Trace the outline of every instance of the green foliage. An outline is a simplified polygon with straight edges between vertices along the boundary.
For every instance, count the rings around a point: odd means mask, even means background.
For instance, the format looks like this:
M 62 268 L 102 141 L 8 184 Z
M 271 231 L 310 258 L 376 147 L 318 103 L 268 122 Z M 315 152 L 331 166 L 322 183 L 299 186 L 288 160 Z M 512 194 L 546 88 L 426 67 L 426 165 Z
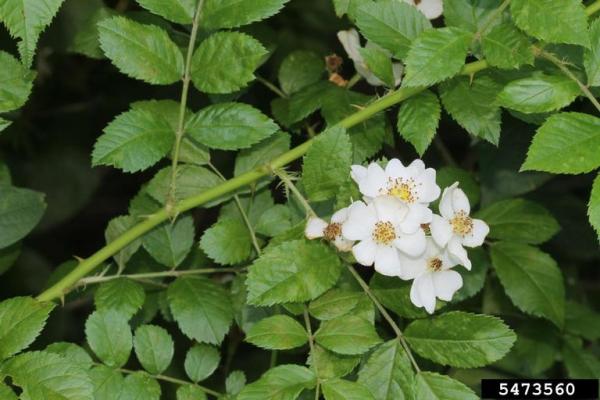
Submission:
M 319 81 L 325 69 L 323 59 L 313 52 L 302 50 L 297 50 L 286 56 L 279 69 L 278 78 L 282 91 L 289 95 L 295 93 L 304 88 Z
M 215 371 L 219 364 L 220 360 L 220 355 L 217 349 L 213 346 L 205 344 L 197 344 L 190 348 L 186 355 L 184 366 L 187 376 L 194 382 L 199 382 L 209 377 Z
M 343 377 L 351 373 L 361 361 L 361 355 L 343 355 L 328 350 L 317 344 L 314 348 L 314 351 L 311 351 L 307 362 L 318 375 L 319 379 L 329 379 Z
M 174 352 L 174 343 L 171 337 L 167 331 L 159 326 L 149 325 L 142 325 L 136 329 L 133 343 L 136 355 L 141 364 L 145 370 L 152 374 L 160 374 L 166 370 L 171 362 Z
M 260 42 L 246 34 L 238 32 L 217 32 L 203 41 L 194 53 L 192 61 L 192 81 L 197 89 L 204 92 L 218 94 L 230 93 L 243 88 L 254 79 L 254 71 L 259 65 L 267 52 Z
M 396 87 L 393 66 L 388 51 L 374 46 L 361 48 L 360 53 L 363 58 L 366 65 L 373 74 L 389 87 Z
M 48 346 L 44 351 L 48 353 L 52 353 L 57 354 L 73 362 L 81 367 L 85 369 L 89 369 L 94 363 L 91 357 L 86 350 L 75 344 L 66 342 L 57 342 Z
M 140 284 L 125 278 L 118 278 L 101 284 L 96 291 L 94 297 L 94 301 L 95 305 L 98 310 L 115 310 L 123 314 L 128 317 L 131 317 L 142 308 L 145 298 L 145 293 L 143 288 Z
M 481 30 L 487 23 L 491 28 L 500 23 L 502 18 L 494 19 L 490 17 L 496 10 L 499 4 L 496 0 L 445 0 L 443 10 L 444 16 L 444 20 L 447 26 L 456 26 L 474 32 Z
M 378 299 L 384 306 L 400 316 L 412 319 L 418 318 L 422 318 L 428 315 L 424 310 L 416 307 L 410 302 L 410 284 L 399 279 L 375 274 L 370 282 L 370 286 L 373 292 Z
M 283 315 L 276 315 L 262 320 L 253 325 L 246 335 L 246 341 L 263 348 L 268 349 L 286 350 L 304 345 L 308 339 L 308 335 L 304 328 L 297 321 L 290 317 Z
M 436 133 L 441 115 L 441 107 L 438 99 L 436 95 L 430 91 L 424 91 L 404 102 L 399 109 L 397 127 L 398 131 L 403 138 L 413 145 L 418 154 L 422 156 L 429 146 Z
M 265 19 L 279 12 L 281 9 L 289 0 L 205 0 L 204 2 L 201 22 L 201 26 L 210 29 L 235 28 Z
M 421 372 L 416 375 L 415 398 L 427 400 L 477 400 L 478 396 L 470 389 L 465 385 L 447 376 L 431 372 Z
M 290 138 L 289 134 L 282 132 L 278 132 L 256 144 L 250 148 L 241 150 L 238 154 L 235 161 L 234 175 L 238 176 L 253 169 L 263 165 L 265 160 L 271 160 L 284 153 L 290 148 Z
M 121 391 L 119 399 L 128 400 L 134 400 L 138 398 L 141 398 L 149 400 L 159 400 L 161 395 L 161 390 L 160 386 L 156 380 L 143 372 L 134 372 L 126 377 L 123 382 L 123 387 Z
M 349 355 L 362 354 L 381 341 L 372 324 L 367 320 L 357 316 L 351 315 L 346 315 L 322 322 L 320 327 L 315 334 L 315 340 L 325 348 L 340 354 Z
M 8 184 L 0 183 L 0 248 L 5 248 L 15 243 L 32 231 L 34 227 L 38 224 L 43 215 L 46 208 L 45 197 L 43 194 L 27 189 L 18 188 Z
M 145 250 L 157 261 L 163 265 L 174 268 L 180 265 L 189 253 L 194 243 L 195 230 L 193 218 L 187 214 L 179 217 L 174 223 L 162 223 L 159 227 L 155 228 L 143 237 L 142 244 Z
M 221 178 L 206 168 L 194 165 L 184 164 L 178 167 L 176 181 L 176 189 L 174 193 L 174 198 L 178 201 L 203 192 L 216 186 L 222 182 Z M 166 203 L 169 194 L 172 172 L 171 167 L 166 167 L 159 171 L 150 181 L 146 189 L 148 194 L 157 201 L 162 204 Z M 217 203 L 224 199 L 218 199 Z
M 331 289 L 316 299 L 310 302 L 309 307 L 309 311 L 312 316 L 320 320 L 328 320 L 345 315 L 356 309 L 360 299 L 364 295 L 360 292 L 350 291 L 339 289 Z
M 107 243 L 110 243 L 118 238 L 118 237 L 131 228 L 137 223 L 136 218 L 126 215 L 124 216 L 116 217 L 110 221 L 105 231 L 105 238 Z M 141 240 L 137 239 L 123 248 L 113 256 L 114 259 L 117 263 L 119 270 L 124 270 L 125 265 L 138 250 L 141 246 Z
M 180 386 L 178 390 L 176 395 L 178 400 L 206 400 L 207 398 L 205 393 L 199 388 L 195 386 L 189 385 L 183 385 L 185 386 Z
M 600 119 L 594 116 L 580 113 L 570 112 L 552 115 L 538 130 L 529 149 L 526 160 L 521 168 L 522 171 L 533 170 L 560 173 L 576 174 L 588 172 L 600 166 L 600 159 L 595 156 L 600 150 Z
M 491 29 L 489 33 L 484 36 L 482 40 L 482 51 L 488 63 L 493 66 L 505 69 L 515 69 L 525 64 L 533 65 L 534 57 L 528 37 L 523 34 L 510 23 L 504 23 Z
M 204 232 L 200 242 L 200 248 L 212 259 L 216 262 L 223 265 L 232 265 L 240 263 L 246 260 L 250 257 L 252 250 L 252 243 L 247 226 L 240 219 L 222 218 L 215 224 Z
M 0 89 L 0 113 L 16 109 L 22 106 L 27 100 L 31 92 L 33 83 L 32 74 L 21 63 L 8 53 L 0 50 L 0 63 L 3 67 L 0 71 L 0 79 L 3 83 Z
M 584 50 L 584 64 L 587 77 L 587 84 L 590 86 L 600 86 L 600 20 L 597 19 L 591 23 L 590 28 L 591 47 Z
M 110 367 L 118 368 L 123 366 L 129 358 L 132 349 L 133 341 L 132 333 L 126 315 L 113 310 L 104 310 L 102 311 L 96 311 L 90 315 L 85 324 L 85 331 L 87 342 L 92 350 L 104 364 Z
M 275 400 L 279 399 L 286 400 L 295 400 L 304 389 L 309 389 L 315 386 L 316 382 L 316 376 L 307 368 L 296 365 L 278 365 L 262 375 L 260 379 L 244 387 L 237 397 L 238 400 Z
M 374 400 L 374 398 L 367 388 L 363 385 L 361 383 L 349 381 L 341 379 L 334 379 L 323 382 L 323 393 L 326 400 Z
M 133 78 L 139 79 L 149 83 L 162 85 L 171 84 L 180 80 L 183 74 L 184 64 L 182 52 L 171 39 L 165 30 L 157 26 L 139 23 L 120 16 L 116 16 L 102 21 L 98 24 L 100 45 L 105 54 L 121 72 Z
M 600 362 L 595 356 L 585 349 L 583 347 L 581 341 L 571 337 L 567 337 L 563 346 L 561 353 L 567 369 L 569 378 L 578 379 L 595 379 L 600 373 Z
M 143 7 L 154 13 L 163 17 L 172 22 L 184 24 L 191 24 L 193 20 L 194 15 L 197 2 L 196 0 L 174 0 L 166 2 L 161 0 L 136 0 Z
M 591 224 L 594 228 L 600 238 L 600 174 L 596 176 L 594 181 L 588 205 L 588 216 Z

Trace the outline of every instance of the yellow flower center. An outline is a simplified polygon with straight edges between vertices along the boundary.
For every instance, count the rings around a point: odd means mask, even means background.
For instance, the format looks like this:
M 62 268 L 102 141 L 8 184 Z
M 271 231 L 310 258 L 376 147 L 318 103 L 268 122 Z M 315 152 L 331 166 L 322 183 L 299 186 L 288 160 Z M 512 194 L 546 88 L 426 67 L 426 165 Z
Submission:
M 450 223 L 453 229 L 454 233 L 464 236 L 470 234 L 473 229 L 473 221 L 465 212 L 461 210 L 462 211 L 458 211 L 450 221 Z
M 324 236 L 326 240 L 332 241 L 336 239 L 337 237 L 341 235 L 341 224 L 337 223 L 330 223 L 324 230 Z
M 438 258 L 432 258 L 428 260 L 428 268 L 432 271 L 436 272 L 441 270 L 442 266 L 442 260 Z
M 392 180 L 391 178 L 389 181 L 387 194 L 398 198 L 406 203 L 411 203 L 415 202 L 416 198 L 416 186 L 417 186 L 412 178 L 407 180 L 400 178 Z
M 394 240 L 396 239 L 396 235 L 394 227 L 391 222 L 380 222 L 375 223 L 375 229 L 373 230 L 372 237 L 375 242 L 379 244 L 386 245 L 390 244 Z

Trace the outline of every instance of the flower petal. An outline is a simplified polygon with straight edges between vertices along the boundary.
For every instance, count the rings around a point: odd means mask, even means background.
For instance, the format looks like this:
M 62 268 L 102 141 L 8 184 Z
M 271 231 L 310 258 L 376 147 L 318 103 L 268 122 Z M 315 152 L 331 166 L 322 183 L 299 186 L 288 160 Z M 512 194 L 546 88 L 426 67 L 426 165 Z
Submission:
M 362 62 L 363 60 L 359 50 L 361 47 L 360 43 L 360 39 L 358 33 L 355 29 L 348 29 L 350 30 L 340 31 L 336 34 L 343 47 L 350 59 L 354 61 L 358 61 Z
M 398 238 L 394 240 L 394 245 L 400 250 L 410 257 L 416 257 L 420 256 L 424 253 L 426 246 L 426 237 L 424 232 L 422 229 L 418 229 L 415 233 L 411 234 L 403 234 Z
M 409 280 L 414 279 L 426 272 L 427 272 L 427 262 L 425 257 L 410 257 L 400 252 L 398 253 L 401 265 L 401 269 L 402 273 L 399 277 L 404 280 Z
M 355 184 L 360 184 L 361 181 L 367 178 L 367 173 L 368 175 L 367 169 L 366 167 L 359 165 L 352 165 L 351 167 L 351 171 L 350 175 L 352 179 L 357 183 Z
M 440 195 L 441 191 L 440 187 L 436 183 L 436 171 L 432 168 L 428 168 L 416 179 L 416 183 L 419 185 L 417 193 L 418 197 L 418 201 L 422 203 L 429 203 L 435 201 Z
M 361 201 L 357 201 L 350 205 L 348 212 L 348 217 L 342 226 L 342 233 L 343 237 L 349 240 L 362 240 L 370 237 L 376 220 L 374 208 L 372 206 L 368 206 Z
M 428 19 L 432 20 L 437 18 L 441 16 L 443 12 L 443 0 L 423 0 L 417 5 L 417 9 L 419 9 Z
M 379 196 L 373 199 L 372 205 L 376 211 L 378 221 L 388 221 L 395 225 L 401 224 L 408 212 L 408 207 L 401 201 L 395 197 L 385 195 L 387 196 Z
M 439 205 L 439 209 L 440 213 L 443 217 L 447 219 L 451 219 L 454 215 L 454 210 L 452 202 L 452 194 L 455 189 L 458 185 L 458 182 L 455 183 L 448 187 L 444 189 L 441 198 Z
M 396 178 L 400 177 L 404 173 L 405 167 L 399 159 L 395 158 L 394 158 L 390 160 L 386 166 L 385 171 L 388 176 L 392 178 Z
M 355 258 L 359 264 L 366 266 L 370 266 L 374 264 L 377 248 L 377 244 L 370 239 L 368 239 L 360 242 L 352 247 L 352 252 Z
M 436 302 L 435 289 L 433 283 L 432 274 L 426 273 L 416 278 L 413 282 L 410 295 L 412 303 L 418 307 L 424 307 L 429 314 L 433 314 L 435 310 Z
M 471 263 L 468 257 L 467 251 L 463 247 L 459 238 L 454 237 L 448 242 L 447 249 L 450 257 L 458 263 L 464 266 L 466 269 L 471 270 Z
M 438 272 L 432 274 L 433 283 L 435 290 L 436 296 L 442 300 L 447 301 L 451 300 L 455 292 L 461 288 L 463 284 L 463 280 L 461 275 L 457 272 L 452 270 L 446 270 Z
M 405 217 L 400 223 L 399 225 L 402 232 L 410 234 L 415 232 L 420 229 L 422 224 L 426 224 L 432 221 L 433 214 L 431 210 L 427 207 L 419 203 L 415 203 L 408 206 L 408 212 Z
M 375 257 L 374 267 L 376 271 L 383 275 L 390 276 L 397 276 L 401 275 L 401 266 L 399 258 L 397 249 L 391 246 L 378 246 Z
M 340 224 L 344 223 L 347 219 L 349 213 L 348 206 L 337 211 L 332 215 L 331 220 L 332 223 L 336 223 Z
M 359 184 L 359 190 L 363 195 L 371 197 L 375 197 L 381 194 L 386 188 L 387 182 L 387 178 L 385 173 L 383 169 L 376 163 L 371 163 L 367 169 L 367 175 L 366 179 L 361 180 Z
M 471 247 L 477 247 L 482 245 L 486 237 L 489 232 L 489 227 L 483 220 L 477 219 L 472 219 L 473 227 L 472 232 L 464 237 L 462 242 L 464 246 Z
M 460 211 L 464 211 L 467 215 L 470 214 L 470 206 L 469 201 L 465 193 L 458 187 L 453 190 L 452 195 L 452 207 L 455 212 Z
M 342 252 L 346 252 L 351 251 L 354 244 L 354 242 L 345 239 L 340 236 L 339 236 L 334 239 L 333 243 L 338 250 Z
M 422 174 L 425 170 L 425 166 L 424 162 L 420 159 L 414 159 L 407 167 L 407 169 L 411 177 L 416 177 Z
M 328 227 L 328 223 L 322 219 L 317 217 L 310 217 L 307 222 L 305 229 L 305 235 L 308 239 L 312 239 L 319 238 L 324 236 L 324 230 Z
M 447 219 L 443 218 L 438 215 L 433 215 L 432 220 L 430 224 L 430 228 L 431 234 L 436 243 L 441 247 L 445 247 L 448 242 L 451 238 L 453 234 L 452 227 Z

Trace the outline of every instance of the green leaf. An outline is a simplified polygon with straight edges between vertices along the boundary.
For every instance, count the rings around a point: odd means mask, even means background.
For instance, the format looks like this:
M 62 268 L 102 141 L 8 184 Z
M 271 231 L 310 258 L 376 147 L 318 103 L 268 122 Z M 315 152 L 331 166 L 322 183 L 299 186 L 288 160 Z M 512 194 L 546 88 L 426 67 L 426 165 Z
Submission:
M 139 79 L 152 84 L 159 84 L 163 85 L 175 83 L 181 79 L 184 69 L 184 64 L 182 52 L 171 39 L 166 31 L 158 26 L 142 24 L 120 16 L 116 16 L 102 21 L 98 24 L 100 45 L 106 55 L 121 72 L 133 78 Z
M 286 94 L 293 94 L 306 87 L 319 81 L 323 75 L 325 68 L 324 62 L 322 58 L 314 52 L 305 50 L 297 50 L 287 55 L 283 61 L 279 69 L 278 78 L 281 88 Z
M 285 126 L 288 127 L 300 121 L 308 116 L 322 107 L 323 102 L 327 97 L 333 86 L 329 81 L 321 81 L 308 86 L 300 90 L 287 98 L 276 98 L 271 104 L 273 114 L 278 121 Z
M 379 346 L 370 356 L 367 361 L 360 369 L 358 381 L 367 387 L 372 394 L 375 400 L 408 400 L 413 399 L 414 385 L 414 374 L 411 363 L 406 352 L 398 340 L 391 340 Z
M 583 6 L 580 0 L 566 0 L 562 1 L 546 0 L 515 0 L 511 2 L 511 9 L 512 15 L 517 26 L 536 38 L 553 43 L 565 43 L 582 45 L 588 47 L 590 42 L 587 27 L 587 17 Z
M 269 305 L 290 302 L 299 302 L 311 300 L 319 296 L 335 284 L 341 273 L 341 263 L 337 255 L 332 249 L 321 243 L 302 240 L 296 240 L 283 243 L 269 248 L 250 266 L 246 284 L 248 288 L 248 303 L 254 305 Z
M 7 184 L 0 184 L 0 249 L 10 246 L 29 234 L 41 219 L 46 208 L 45 197 L 43 194 L 31 190 L 14 187 Z
M 359 51 L 364 60 L 369 70 L 387 86 L 392 88 L 396 86 L 392 61 L 389 54 L 386 50 L 373 46 L 360 48 Z
M 528 152 L 526 162 L 521 166 L 521 171 L 531 170 L 571 174 L 586 173 L 600 167 L 600 160 L 597 156 L 600 152 L 600 118 L 591 115 L 580 113 L 569 112 L 552 115 L 546 121 L 537 131 Z
M 438 185 L 442 188 L 450 186 L 455 182 L 460 182 L 460 187 L 465 193 L 470 203 L 471 207 L 479 203 L 480 197 L 480 189 L 479 184 L 475 179 L 472 173 L 464 169 L 450 166 L 446 166 L 437 170 L 436 179 Z
M 600 86 L 600 19 L 595 19 L 590 26 L 590 34 L 592 46 L 584 51 L 584 64 L 587 77 L 587 84 L 590 86 Z
M 483 219 L 490 227 L 490 232 L 488 236 L 491 238 L 509 241 L 535 244 L 539 244 L 547 241 L 559 231 L 560 227 L 555 218 L 551 215 L 549 211 L 542 206 L 534 202 L 522 199 L 510 199 L 493 203 L 476 214 L 477 218 Z
M 255 231 L 260 234 L 272 237 L 276 236 L 285 232 L 292 228 L 292 211 L 290 208 L 280 204 L 277 204 L 266 210 L 261 216 L 255 228 Z
M 404 101 L 401 105 L 398 114 L 397 128 L 400 135 L 412 145 L 421 157 L 432 141 L 436 133 L 441 115 L 441 107 L 438 98 L 433 92 L 426 90 Z
M 588 211 L 587 213 L 591 224 L 600 238 L 600 174 L 598 174 L 594 180 L 588 204 Z
M 226 388 L 226 392 L 231 395 L 237 395 L 242 389 L 246 384 L 246 377 L 243 371 L 237 370 L 230 373 L 226 379 L 225 384 Z
M 363 384 L 341 379 L 332 379 L 324 382 L 322 386 L 324 396 L 326 400 L 376 400 L 373 396 Z
M 265 164 L 265 163 L 274 159 L 285 152 L 290 149 L 290 135 L 280 131 L 267 138 L 248 149 L 244 149 L 239 152 L 235 161 L 234 175 L 238 176 Z
M 161 392 L 161 388 L 157 381 L 146 373 L 137 371 L 129 375 L 124 379 L 122 389 L 120 395 L 119 400 L 136 400 L 140 399 L 149 400 L 160 400 Z
M 3 22 L 11 36 L 19 39 L 18 48 L 23 64 L 27 67 L 31 66 L 39 37 L 43 30 L 49 25 L 59 9 L 64 0 L 4 0 L 0 5 L 0 21 Z
M 452 299 L 452 303 L 457 303 L 474 296 L 482 290 L 486 282 L 487 273 L 491 264 L 488 254 L 483 248 L 474 248 L 472 249 L 468 249 L 468 256 L 472 263 L 472 268 L 470 271 L 462 268 L 457 269 L 463 280 L 463 286 L 454 295 Z
M 318 298 L 309 303 L 309 311 L 312 316 L 320 320 L 328 320 L 348 314 L 358 305 L 362 292 L 349 291 L 335 288 L 328 291 Z
M 171 0 L 167 1 L 161 0 L 136 0 L 140 5 L 153 13 L 158 15 L 170 21 L 181 24 L 192 24 L 196 6 L 199 0 Z
M 0 63 L 3 67 L 0 70 L 0 82 L 2 82 L 0 89 L 0 113 L 9 111 L 20 108 L 27 100 L 31 92 L 33 83 L 32 79 L 33 75 L 16 59 L 8 53 L 0 50 Z M 4 128 L 0 128 L 1 132 Z
M 91 1 L 76 3 L 69 3 L 66 12 L 59 14 L 73 26 L 67 50 L 74 53 L 81 54 L 94 59 L 101 59 L 105 57 L 100 46 L 98 23 L 116 14 L 115 10 L 104 5 L 102 1 L 95 0 Z
M 169 286 L 167 295 L 169 304 L 174 317 L 183 333 L 196 341 L 217 344 L 221 342 L 228 331 L 233 318 L 233 311 L 230 299 L 226 291 L 216 283 L 203 277 L 188 276 L 179 278 Z
M 440 86 L 440 95 L 442 103 L 452 118 L 471 134 L 486 140 L 495 145 L 499 143 L 501 127 L 501 110 L 495 100 L 502 87 L 492 79 L 486 76 L 480 76 L 471 80 L 469 77 L 458 77 Z
M 588 349 L 584 349 L 580 340 L 567 337 L 562 350 L 562 355 L 564 363 L 567 369 L 569 378 L 576 379 L 597 379 L 600 374 L 600 360 Z
M 565 307 L 569 312 L 565 314 L 565 331 L 582 337 L 590 341 L 594 341 L 600 338 L 600 314 L 586 306 L 572 301 L 567 301 Z
M 445 313 L 430 319 L 416 320 L 407 327 L 404 332 L 409 345 L 421 356 L 431 360 L 438 364 L 464 368 L 473 368 L 485 366 L 498 360 L 508 353 L 516 339 L 516 334 L 498 318 L 486 315 L 479 315 L 458 311 Z
M 534 57 L 529 39 L 510 23 L 504 23 L 495 27 L 487 34 L 483 37 L 481 42 L 483 53 L 487 62 L 492 66 L 505 69 L 516 69 L 525 64 L 533 65 Z
M 136 312 L 142 308 L 145 298 L 145 293 L 143 288 L 140 284 L 125 278 L 118 278 L 101 284 L 96 291 L 94 297 L 94 301 L 95 305 L 98 310 L 109 310 L 113 309 L 123 314 L 127 317 L 132 317 Z
M 219 94 L 230 93 L 241 89 L 254 79 L 254 72 L 260 64 L 267 51 L 260 42 L 248 35 L 240 32 L 217 32 L 203 41 L 194 53 L 192 61 L 192 80 L 196 88 L 204 93 Z
M 370 286 L 373 293 L 382 304 L 387 308 L 400 316 L 411 319 L 418 318 L 423 318 L 428 316 L 427 312 L 422 308 L 418 308 L 411 303 L 410 296 L 410 292 L 411 284 L 394 277 L 389 277 L 379 274 L 374 274 L 370 282 Z
M 415 393 L 415 399 L 424 400 L 478 400 L 479 398 L 472 390 L 462 383 L 447 376 L 431 372 L 424 371 L 418 373 L 416 378 Z
M 445 0 L 443 5 L 444 21 L 447 26 L 456 26 L 474 32 L 484 28 L 487 23 L 490 28 L 500 23 L 502 18 L 499 15 L 498 18 L 489 18 L 497 9 L 499 5 L 498 0 Z
M 315 334 L 315 341 L 327 349 L 337 353 L 351 355 L 364 353 L 381 341 L 374 327 L 369 321 L 354 315 L 347 315 L 323 322 Z
M 188 163 L 198 165 L 205 165 L 209 163 L 211 159 L 210 156 L 209 149 L 205 146 L 201 144 L 187 136 L 184 136 L 181 142 L 180 148 L 179 161 L 183 163 Z
M 257 324 L 256 322 L 248 332 L 245 340 L 259 347 L 267 349 L 285 350 L 290 349 L 304 345 L 308 340 L 308 335 L 304 327 L 294 319 L 285 315 L 277 315 L 260 320 Z
M 214 30 L 225 28 L 235 28 L 265 19 L 278 13 L 289 0 L 205 0 L 203 5 L 202 14 L 202 18 L 200 24 L 203 28 Z
M 107 244 L 108 244 L 120 237 L 124 233 L 137 224 L 137 218 L 128 215 L 127 215 L 114 218 L 110 221 L 105 231 L 105 239 Z M 141 239 L 136 239 L 113 255 L 113 256 L 121 272 L 125 267 L 125 265 L 129 260 L 139 249 L 141 245 Z
M 313 371 L 317 370 L 319 379 L 329 379 L 342 377 L 351 373 L 361 360 L 361 356 L 351 355 L 342 355 L 328 350 L 319 345 L 315 345 L 314 351 L 311 351 L 307 362 L 311 367 Z
M 134 348 L 137 357 L 144 369 L 150 373 L 155 375 L 160 374 L 166 370 L 170 364 L 174 353 L 174 344 L 172 338 L 166 330 L 158 326 L 150 325 L 142 325 L 136 329 L 134 339 Z
M 329 199 L 335 196 L 338 192 L 341 185 L 349 179 L 349 172 L 352 161 L 352 145 L 345 129 L 341 127 L 335 127 L 326 130 L 318 136 L 308 150 L 303 160 L 303 177 L 302 181 L 310 201 L 321 201 Z
M 192 138 L 209 147 L 224 150 L 235 150 L 249 147 L 267 138 L 277 132 L 279 128 L 273 121 L 254 107 L 241 103 L 221 103 L 204 108 L 193 116 L 186 126 L 186 130 Z
M 174 222 L 166 222 L 155 228 L 143 236 L 142 241 L 143 246 L 154 259 L 163 265 L 174 268 L 180 265 L 189 253 L 194 242 L 195 231 L 193 218 L 190 215 L 181 216 Z
M 578 95 L 580 91 L 578 84 L 566 76 L 558 75 L 547 75 L 543 73 L 537 72 L 528 77 L 512 81 L 505 86 L 498 96 L 498 101 L 501 106 L 525 113 L 537 113 L 553 111 L 563 108 L 573 102 Z
M 13 384 L 22 388 L 21 399 L 36 400 L 94 400 L 92 383 L 85 370 L 78 365 L 56 354 L 44 352 L 27 352 L 19 355 L 7 361 L 2 367 L 2 374 L 10 376 Z
M 94 389 L 93 393 L 94 395 L 93 400 L 114 400 L 116 396 L 120 395 L 124 380 L 120 372 L 111 368 L 102 365 L 100 365 L 87 372 L 92 382 Z
M 86 350 L 79 346 L 73 343 L 65 342 L 56 342 L 46 347 L 45 352 L 57 354 L 71 361 L 79 366 L 84 369 L 90 369 L 94 363 L 93 360 Z
M 379 2 L 370 2 L 361 7 L 357 15 L 356 23 L 361 32 L 367 39 L 388 50 L 397 58 L 404 59 L 414 39 L 423 31 L 431 28 L 431 24 L 427 18 L 413 6 L 402 2 L 386 0 Z
M 295 400 L 303 390 L 313 388 L 316 384 L 316 377 L 308 368 L 296 365 L 279 365 L 269 370 L 258 380 L 244 387 L 237 397 L 237 400 Z
M 411 87 L 420 86 L 428 86 L 440 82 L 457 74 L 464 65 L 470 43 L 472 38 L 472 34 L 462 29 L 450 27 L 427 30 L 419 35 L 411 46 L 406 58 L 406 73 L 404 81 L 405 86 Z
M 0 361 L 5 359 L 19 352 L 29 346 L 41 332 L 46 323 L 46 320 L 54 307 L 53 303 L 40 303 L 30 297 L 15 297 L 0 302 L 0 325 L 2 328 L 0 331 Z
M 547 254 L 534 247 L 522 244 L 505 242 L 498 242 L 492 246 L 491 251 L 492 263 L 507 295 L 518 308 L 527 313 L 537 316 L 547 318 L 560 328 L 564 325 L 565 305 L 565 291 L 562 274 L 555 261 Z
M 0 397 L 4 400 L 18 400 L 17 396 L 12 390 L 12 389 L 7 386 L 3 383 L 0 383 Z
M 122 367 L 127 361 L 131 352 L 133 339 L 130 327 L 128 323 L 127 316 L 119 312 L 112 310 L 98 310 L 91 314 L 88 318 L 85 325 L 85 332 L 88 344 L 92 350 L 104 364 L 110 367 L 117 368 Z
M 207 400 L 207 396 L 203 390 L 196 386 L 188 385 L 183 385 L 178 388 L 176 394 L 178 400 Z
M 200 248 L 213 260 L 219 264 L 226 265 L 233 265 L 238 264 L 249 259 L 252 253 L 252 241 L 247 227 L 244 222 L 238 219 L 228 218 L 221 218 L 212 226 L 204 232 L 200 241 Z
M 2 118 L 0 118 L 0 132 L 1 132 L 7 128 L 12 124 L 12 121 L 9 121 Z
M 184 364 L 184 367 L 187 375 L 192 381 L 196 383 L 205 379 L 212 375 L 218 366 L 220 361 L 220 355 L 218 349 L 213 346 L 205 344 L 196 344 L 187 352 Z

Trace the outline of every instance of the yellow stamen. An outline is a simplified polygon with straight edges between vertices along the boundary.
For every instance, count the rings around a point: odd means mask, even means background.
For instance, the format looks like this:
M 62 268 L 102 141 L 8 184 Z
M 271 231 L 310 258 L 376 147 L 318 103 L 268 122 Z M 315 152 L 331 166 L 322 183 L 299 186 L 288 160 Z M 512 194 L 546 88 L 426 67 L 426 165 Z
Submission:
M 331 241 L 335 240 L 337 237 L 341 235 L 341 224 L 337 223 L 330 223 L 324 230 L 324 236 L 326 240 Z
M 455 213 L 454 217 L 449 221 L 453 229 L 454 233 L 464 236 L 471 233 L 473 229 L 473 222 L 471 218 L 462 210 Z
M 373 230 L 372 237 L 375 242 L 379 244 L 386 245 L 390 244 L 394 240 L 396 239 L 396 235 L 394 227 L 391 222 L 380 222 L 375 223 L 375 229 Z
M 440 271 L 442 267 L 442 260 L 438 258 L 433 258 L 428 260 L 428 268 L 433 271 L 436 272 Z

